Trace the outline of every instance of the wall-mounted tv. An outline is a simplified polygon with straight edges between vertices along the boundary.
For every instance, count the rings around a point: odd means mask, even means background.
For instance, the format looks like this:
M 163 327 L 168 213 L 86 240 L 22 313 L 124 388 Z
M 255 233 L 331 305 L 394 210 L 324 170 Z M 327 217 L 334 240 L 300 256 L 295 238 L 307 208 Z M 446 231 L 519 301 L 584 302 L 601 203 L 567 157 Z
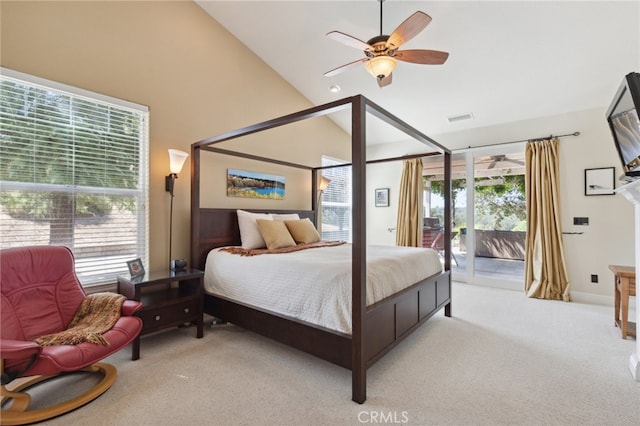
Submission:
M 627 178 L 640 178 L 640 73 L 632 72 L 625 76 L 614 98 L 607 111 L 606 115 L 613 137 L 616 148 L 622 163 L 623 169 Z

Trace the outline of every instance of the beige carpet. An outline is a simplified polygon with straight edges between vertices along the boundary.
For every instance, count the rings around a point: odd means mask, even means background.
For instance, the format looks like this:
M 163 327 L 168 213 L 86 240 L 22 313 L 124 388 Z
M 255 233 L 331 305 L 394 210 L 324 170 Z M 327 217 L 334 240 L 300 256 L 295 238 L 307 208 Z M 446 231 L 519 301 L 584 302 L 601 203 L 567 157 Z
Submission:
M 109 358 L 119 371 L 118 379 L 109 391 L 88 405 L 45 424 L 58 425 L 343 425 L 378 424 L 445 425 L 640 425 L 640 383 L 634 381 L 627 367 L 636 342 L 621 339 L 619 329 L 613 327 L 613 307 L 527 299 L 521 292 L 493 289 L 454 283 L 453 318 L 446 318 L 440 312 L 368 371 L 368 400 L 362 406 L 351 402 L 351 372 L 233 326 L 206 327 L 204 339 L 195 339 L 195 328 L 176 329 L 142 338 L 141 360 L 131 361 L 129 348 Z

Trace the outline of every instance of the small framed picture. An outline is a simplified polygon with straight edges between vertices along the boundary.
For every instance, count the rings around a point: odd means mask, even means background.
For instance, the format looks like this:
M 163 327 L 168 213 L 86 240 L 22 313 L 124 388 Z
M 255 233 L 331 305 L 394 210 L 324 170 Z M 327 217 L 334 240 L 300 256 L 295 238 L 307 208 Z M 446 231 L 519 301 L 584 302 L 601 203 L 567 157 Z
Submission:
M 144 275 L 145 273 L 144 267 L 142 262 L 140 258 L 138 258 L 127 262 L 128 267 L 131 277 L 139 277 Z
M 389 188 L 378 188 L 380 189 L 375 189 L 375 206 L 378 207 L 388 207 L 389 205 Z
M 600 195 L 611 195 L 615 194 L 615 167 L 607 167 L 603 168 L 585 169 L 585 196 Z

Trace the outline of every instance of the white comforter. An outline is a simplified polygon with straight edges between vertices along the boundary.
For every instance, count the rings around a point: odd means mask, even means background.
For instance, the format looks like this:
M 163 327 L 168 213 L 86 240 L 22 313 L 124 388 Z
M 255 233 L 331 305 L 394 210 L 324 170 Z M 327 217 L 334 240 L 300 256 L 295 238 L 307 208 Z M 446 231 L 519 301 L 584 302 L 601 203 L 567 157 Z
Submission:
M 246 257 L 214 249 L 208 255 L 205 268 L 205 288 L 207 292 L 338 331 L 351 334 L 351 245 L 346 244 L 341 246 L 314 248 L 288 253 L 268 254 Z M 367 246 L 367 306 L 372 304 L 442 270 L 442 266 L 437 251 L 426 248 L 383 246 Z

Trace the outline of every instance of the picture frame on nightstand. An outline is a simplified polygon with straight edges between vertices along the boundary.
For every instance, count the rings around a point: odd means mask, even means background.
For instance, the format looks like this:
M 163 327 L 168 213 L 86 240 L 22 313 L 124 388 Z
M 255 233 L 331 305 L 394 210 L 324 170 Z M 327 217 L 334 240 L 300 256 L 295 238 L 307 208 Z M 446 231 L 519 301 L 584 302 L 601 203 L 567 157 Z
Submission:
M 139 258 L 129 261 L 126 262 L 129 270 L 130 276 L 133 278 L 140 277 L 145 275 L 145 271 L 141 258 Z

